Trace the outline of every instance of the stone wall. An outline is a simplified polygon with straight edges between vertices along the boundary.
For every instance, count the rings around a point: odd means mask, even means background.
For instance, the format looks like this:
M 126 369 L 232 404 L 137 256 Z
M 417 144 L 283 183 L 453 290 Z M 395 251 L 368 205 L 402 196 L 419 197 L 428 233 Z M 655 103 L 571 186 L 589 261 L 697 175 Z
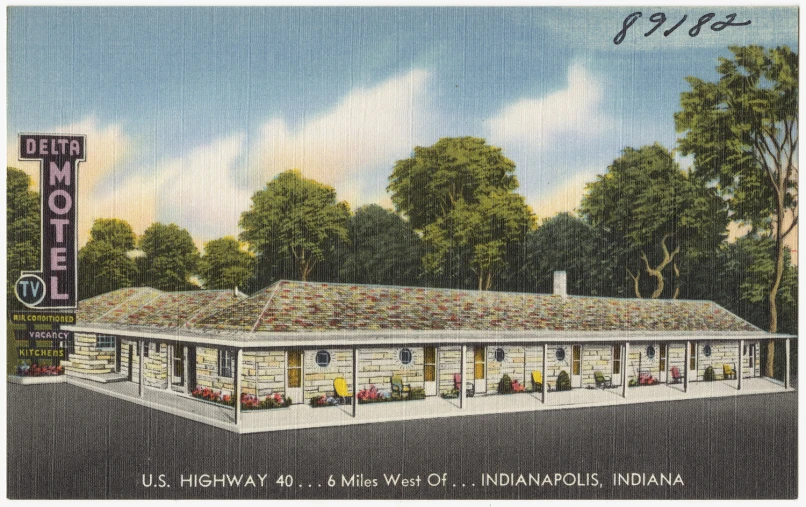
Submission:
M 285 395 L 286 382 L 285 373 L 286 352 L 281 350 L 273 351 L 244 351 L 242 359 L 242 392 L 255 395 L 262 399 L 269 394 L 278 393 Z
M 612 345 L 594 344 L 586 344 L 582 346 L 582 359 L 581 372 L 582 376 L 581 383 L 582 387 L 595 386 L 595 372 L 601 372 L 605 378 L 611 378 L 614 384 L 620 384 L 620 379 L 614 379 L 612 373 Z
M 661 376 L 660 360 L 661 356 L 660 343 L 654 342 L 639 342 L 635 343 L 630 343 L 629 348 L 628 359 L 625 364 L 628 384 L 634 378 L 637 382 L 639 370 L 647 372 L 654 378 L 659 381 L 665 378 L 665 374 Z M 654 354 L 649 350 L 650 346 L 653 350 Z M 667 363 L 668 361 L 668 348 L 667 350 Z
M 230 377 L 220 376 L 218 369 L 218 354 L 221 349 L 209 347 L 203 347 L 199 346 L 196 350 L 196 372 L 197 386 L 189 386 L 191 390 L 198 386 L 205 387 L 227 394 L 232 394 L 234 391 L 234 378 Z
M 525 366 L 526 362 L 525 351 L 525 347 L 521 346 L 500 345 L 495 345 L 486 347 L 486 360 L 487 368 L 486 372 L 487 384 L 487 393 L 496 393 L 500 381 L 505 374 L 509 376 L 511 380 L 517 380 L 523 385 L 530 386 L 531 382 L 524 382 L 531 373 L 525 373 Z M 499 361 L 495 358 L 497 349 L 502 349 L 504 353 L 503 361 Z
M 364 389 L 374 385 L 380 390 L 385 391 L 391 390 L 391 376 L 399 375 L 403 383 L 413 387 L 424 388 L 424 353 L 422 347 L 400 347 L 398 348 L 379 348 L 359 349 L 358 356 L 359 361 L 358 382 L 358 390 Z M 409 349 L 412 354 L 412 362 L 405 366 L 400 360 L 400 353 L 403 348 Z
M 69 360 L 60 362 L 65 369 L 65 374 L 70 375 L 71 373 L 92 374 L 102 374 L 114 371 L 115 365 L 115 349 L 103 350 L 97 348 L 97 339 L 95 334 L 79 333 L 75 333 L 74 338 L 74 352 L 69 355 Z
M 313 349 L 305 350 L 303 359 L 304 379 L 303 383 L 304 393 L 304 401 L 306 402 L 312 398 L 324 395 L 331 397 L 334 393 L 334 380 L 339 377 L 344 378 L 347 384 L 349 393 L 355 393 L 352 383 L 352 349 Z M 331 360 L 328 366 L 324 367 L 317 365 L 315 361 L 316 355 L 319 350 L 326 350 L 330 355 Z
M 708 366 L 712 366 L 715 374 L 715 380 L 724 379 L 724 374 L 723 365 L 728 364 L 735 370 L 738 366 L 739 351 L 738 348 L 738 342 L 711 342 L 703 341 L 698 343 L 697 348 L 698 361 L 697 364 L 697 376 L 696 380 L 704 380 L 705 371 Z M 710 356 L 705 355 L 706 346 L 710 346 L 711 350 Z

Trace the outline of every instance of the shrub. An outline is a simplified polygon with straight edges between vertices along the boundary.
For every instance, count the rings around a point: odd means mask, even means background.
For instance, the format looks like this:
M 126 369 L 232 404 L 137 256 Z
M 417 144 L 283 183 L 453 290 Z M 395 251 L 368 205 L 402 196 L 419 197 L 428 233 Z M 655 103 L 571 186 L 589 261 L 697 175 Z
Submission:
M 707 381 L 714 381 L 715 379 L 715 375 L 714 370 L 712 366 L 709 366 L 705 369 L 704 374 L 704 380 Z
M 414 400 L 418 400 L 425 399 L 426 395 L 424 389 L 419 387 L 414 387 L 410 389 L 409 399 Z
M 512 386 L 512 381 L 508 374 L 504 374 L 501 380 L 499 381 L 497 390 L 498 394 L 511 394 L 515 392 Z
M 334 406 L 340 404 L 337 398 L 321 395 L 323 396 L 315 397 L 311 398 L 309 403 L 311 407 L 315 407 Z
M 571 384 L 569 374 L 563 369 L 559 374 L 557 380 L 557 391 L 571 390 Z
M 458 389 L 454 388 L 450 390 L 442 393 L 441 396 L 444 399 L 453 399 L 458 398 L 460 394 Z

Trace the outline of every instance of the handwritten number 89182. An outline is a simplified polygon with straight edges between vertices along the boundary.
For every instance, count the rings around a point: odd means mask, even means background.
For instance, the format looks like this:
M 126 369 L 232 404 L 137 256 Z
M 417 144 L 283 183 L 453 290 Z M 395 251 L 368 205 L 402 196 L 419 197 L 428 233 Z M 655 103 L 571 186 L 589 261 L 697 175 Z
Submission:
M 638 11 L 629 15 L 624 19 L 622 28 L 615 36 L 613 40 L 614 44 L 618 45 L 623 41 L 630 27 L 642 16 L 642 12 Z M 743 26 L 751 24 L 751 19 L 744 22 L 735 22 L 736 13 L 725 15 L 726 21 L 718 21 L 713 23 L 710 27 L 712 31 L 720 31 L 728 27 Z M 700 32 L 703 26 L 707 25 L 716 15 L 713 13 L 708 13 L 701 16 L 693 27 L 690 28 L 688 32 L 690 37 L 696 37 Z M 663 25 L 667 20 L 666 15 L 662 12 L 658 12 L 650 15 L 649 20 L 656 25 L 643 35 L 647 37 L 651 35 Z M 668 36 L 680 27 L 687 19 L 689 15 L 684 15 L 678 22 L 663 32 L 664 37 Z

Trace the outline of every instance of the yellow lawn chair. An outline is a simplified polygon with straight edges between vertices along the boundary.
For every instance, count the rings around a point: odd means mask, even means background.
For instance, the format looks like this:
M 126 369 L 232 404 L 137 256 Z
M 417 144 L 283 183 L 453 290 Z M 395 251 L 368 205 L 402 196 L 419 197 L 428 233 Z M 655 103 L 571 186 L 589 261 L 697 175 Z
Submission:
M 349 393 L 347 384 L 344 378 L 338 376 L 334 381 L 334 388 L 336 396 L 339 398 L 341 403 L 347 403 L 346 400 L 352 398 L 352 393 Z
M 543 380 L 541 371 L 533 371 L 532 376 L 533 388 L 534 392 L 542 391 Z

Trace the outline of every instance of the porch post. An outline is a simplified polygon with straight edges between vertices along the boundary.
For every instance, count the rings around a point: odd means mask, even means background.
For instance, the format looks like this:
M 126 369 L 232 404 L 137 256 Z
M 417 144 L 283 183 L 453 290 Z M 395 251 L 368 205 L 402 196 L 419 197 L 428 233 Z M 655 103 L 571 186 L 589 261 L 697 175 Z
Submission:
M 465 386 L 467 381 L 466 378 L 466 346 L 464 343 L 461 347 L 460 360 L 460 383 L 459 388 L 460 392 L 459 395 L 460 404 L 460 408 L 464 408 L 466 395 L 466 391 Z
M 670 371 L 671 353 L 670 355 L 671 347 L 671 342 L 661 345 L 665 347 L 665 373 L 664 371 L 665 376 L 666 384 L 669 384 Z
M 684 392 L 688 392 L 689 377 L 690 363 L 691 359 L 690 355 L 691 345 L 691 341 L 686 341 L 685 344 L 684 362 L 685 360 L 684 369 Z
M 628 385 L 627 376 L 627 372 L 629 349 L 629 342 L 625 342 L 623 346 L 622 375 L 622 397 L 626 399 L 627 397 L 627 383 Z
M 235 425 L 241 425 L 241 405 L 240 400 L 241 396 L 242 382 L 241 378 L 242 372 L 242 348 L 237 348 L 236 361 L 234 371 L 234 397 L 233 395 L 235 406 Z
M 173 348 L 170 343 L 166 343 L 167 350 L 166 351 L 167 364 L 166 365 L 167 375 L 166 390 L 170 392 L 172 383 L 173 373 Z
M 739 340 L 738 367 L 736 368 L 737 382 L 737 389 L 742 390 L 743 365 L 743 356 L 744 340 Z
M 357 347 L 353 349 L 353 358 L 352 380 L 353 388 L 352 413 L 352 417 L 357 417 L 357 409 L 358 401 L 357 397 L 358 391 L 358 351 Z
M 541 388 L 542 392 L 542 402 L 546 404 L 547 396 L 547 371 L 546 367 L 547 363 L 547 343 L 544 343 L 543 348 L 542 374 L 542 384 Z
M 785 374 L 784 383 L 785 389 L 789 389 L 791 381 L 790 378 L 790 341 L 791 341 L 788 337 L 785 341 L 785 357 L 786 361 L 785 366 Z
M 138 380 L 139 382 L 139 396 L 142 397 L 144 396 L 144 363 L 145 341 L 141 339 L 138 343 L 139 353 L 138 352 L 139 368 Z

